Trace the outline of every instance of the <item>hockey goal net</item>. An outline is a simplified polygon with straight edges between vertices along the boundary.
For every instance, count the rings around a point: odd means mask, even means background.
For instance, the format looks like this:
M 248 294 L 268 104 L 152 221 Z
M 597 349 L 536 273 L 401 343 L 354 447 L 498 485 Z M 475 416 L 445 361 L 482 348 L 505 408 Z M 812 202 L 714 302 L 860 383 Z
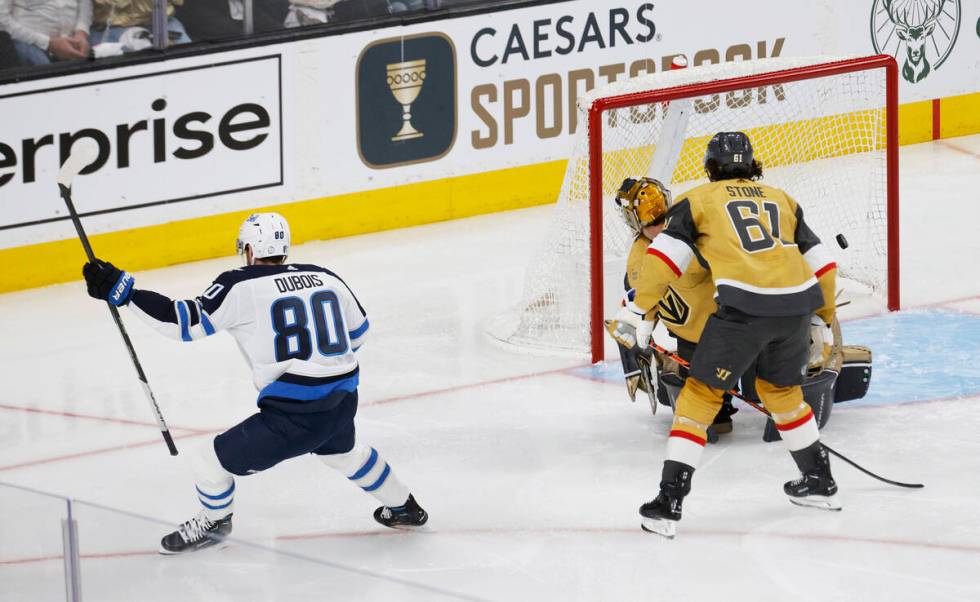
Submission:
M 745 131 L 752 141 L 756 158 L 763 162 L 763 182 L 785 190 L 804 207 L 806 220 L 835 256 L 842 279 L 891 310 L 898 309 L 897 69 L 892 56 L 777 58 L 678 69 L 615 83 L 589 92 L 579 101 L 580 121 L 589 127 L 580 127 L 548 233 L 527 267 L 522 302 L 492 321 L 487 333 L 496 340 L 523 348 L 590 354 L 594 362 L 604 359 L 603 314 L 612 315 L 623 292 L 624 261 L 633 240 L 612 199 L 624 178 L 648 175 L 666 183 L 676 201 L 690 188 L 706 181 L 702 161 L 708 139 L 719 131 Z M 839 233 L 848 246 L 845 250 L 837 241 Z

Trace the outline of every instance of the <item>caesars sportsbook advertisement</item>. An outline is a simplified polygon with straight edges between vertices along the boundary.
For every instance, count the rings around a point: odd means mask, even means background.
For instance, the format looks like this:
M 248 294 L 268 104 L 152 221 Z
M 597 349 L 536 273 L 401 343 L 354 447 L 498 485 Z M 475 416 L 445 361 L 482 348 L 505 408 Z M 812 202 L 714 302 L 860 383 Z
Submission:
M 408 213 L 433 209 L 466 192 L 467 176 L 516 169 L 519 177 L 500 188 L 501 209 L 546 202 L 557 195 L 563 161 L 570 156 L 575 133 L 582 127 L 576 101 L 590 88 L 669 68 L 673 56 L 683 55 L 691 66 L 774 57 L 885 53 L 895 55 L 901 70 L 900 102 L 908 103 L 977 92 L 980 67 L 979 6 L 960 0 L 946 0 L 944 11 L 927 23 L 912 22 L 907 15 L 892 14 L 880 0 L 796 3 L 758 0 L 736 3 L 714 1 L 697 4 L 631 1 L 598 2 L 576 1 L 460 17 L 183 58 L 0 86 L 0 249 L 71 238 L 74 232 L 53 186 L 54 175 L 75 142 L 86 137 L 98 143 L 99 155 L 77 181 L 78 204 L 90 233 L 117 231 L 288 203 L 331 199 L 400 186 L 455 181 L 453 189 L 422 186 L 399 224 L 419 223 Z M 541 165 L 550 165 L 547 185 L 534 186 Z M 530 186 L 535 199 L 520 192 Z

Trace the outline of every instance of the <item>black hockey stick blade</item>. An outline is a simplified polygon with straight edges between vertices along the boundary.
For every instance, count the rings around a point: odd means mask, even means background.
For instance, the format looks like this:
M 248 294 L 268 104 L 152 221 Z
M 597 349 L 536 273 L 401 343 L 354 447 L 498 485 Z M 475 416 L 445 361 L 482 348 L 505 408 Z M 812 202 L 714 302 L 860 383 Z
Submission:
M 869 476 L 885 483 L 900 487 L 909 488 L 924 488 L 924 484 L 918 483 L 907 483 L 888 479 L 880 476 L 864 468 L 831 448 L 824 443 L 821 443 L 822 447 L 829 453 Z
M 57 180 L 61 196 L 67 207 L 72 221 L 89 261 L 95 261 L 95 256 L 74 205 L 71 195 L 71 187 L 74 177 L 98 157 L 98 146 L 93 140 L 82 139 L 75 145 L 75 149 L 59 170 Z M 178 451 L 150 387 L 137 355 L 116 307 L 107 302 L 108 307 L 128 351 L 137 374 L 169 452 L 173 456 L 178 455 Z
M 171 456 L 175 456 L 179 454 L 169 430 L 163 430 L 161 432 L 168 449 Z

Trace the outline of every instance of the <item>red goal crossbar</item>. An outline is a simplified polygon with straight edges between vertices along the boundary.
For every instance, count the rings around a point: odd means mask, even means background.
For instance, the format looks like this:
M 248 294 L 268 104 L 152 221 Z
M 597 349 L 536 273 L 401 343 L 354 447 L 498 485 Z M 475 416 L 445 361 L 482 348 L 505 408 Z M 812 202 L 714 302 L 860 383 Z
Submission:
M 886 78 L 886 141 L 887 247 L 887 307 L 891 312 L 900 309 L 899 267 L 898 162 L 898 73 L 896 60 L 891 55 L 877 55 L 710 82 L 689 84 L 666 89 L 626 94 L 595 99 L 588 112 L 589 142 L 589 179 L 591 314 L 590 321 L 592 362 L 604 360 L 603 317 L 603 234 L 602 213 L 603 193 L 602 170 L 603 155 L 602 116 L 605 111 L 680 99 L 718 94 L 737 90 L 817 78 L 873 69 L 884 69 Z

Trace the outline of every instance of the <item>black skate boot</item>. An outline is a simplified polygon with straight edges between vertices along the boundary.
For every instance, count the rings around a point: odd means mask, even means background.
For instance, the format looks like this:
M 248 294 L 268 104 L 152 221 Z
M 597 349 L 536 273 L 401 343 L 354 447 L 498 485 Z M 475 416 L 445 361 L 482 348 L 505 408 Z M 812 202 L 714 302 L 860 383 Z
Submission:
M 410 494 L 404 506 L 394 507 L 383 506 L 376 509 L 374 513 L 374 517 L 377 522 L 387 527 L 394 528 L 414 528 L 423 526 L 427 522 L 428 516 L 426 512 L 416 501 L 413 495 Z
M 803 476 L 797 479 L 784 484 L 784 491 L 791 502 L 797 505 L 836 511 L 840 511 L 842 507 L 836 495 L 838 488 L 831 474 L 828 454 L 818 440 L 806 448 L 791 453 Z
M 220 543 L 232 530 L 232 516 L 231 514 L 213 523 L 202 510 L 197 516 L 184 523 L 175 531 L 165 536 L 161 541 L 160 553 L 166 555 L 177 554 L 199 550 Z
M 657 534 L 669 539 L 674 539 L 676 532 L 676 523 L 681 519 L 683 498 L 689 493 L 694 469 L 688 465 L 675 461 L 667 460 L 664 464 L 660 493 L 655 499 L 641 506 L 639 512 L 642 518 L 641 527 L 644 531 Z

